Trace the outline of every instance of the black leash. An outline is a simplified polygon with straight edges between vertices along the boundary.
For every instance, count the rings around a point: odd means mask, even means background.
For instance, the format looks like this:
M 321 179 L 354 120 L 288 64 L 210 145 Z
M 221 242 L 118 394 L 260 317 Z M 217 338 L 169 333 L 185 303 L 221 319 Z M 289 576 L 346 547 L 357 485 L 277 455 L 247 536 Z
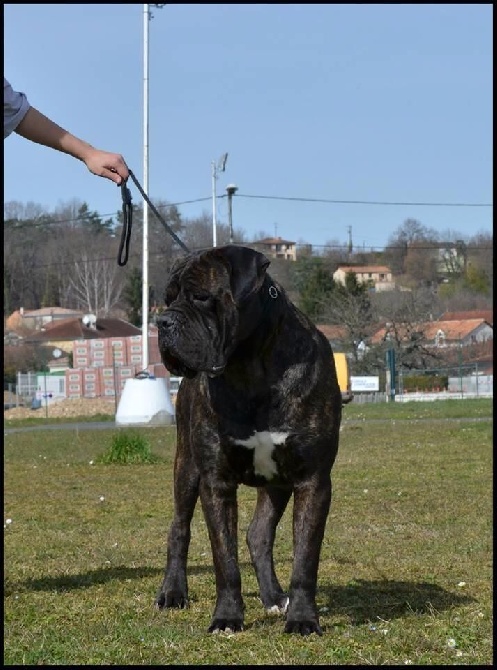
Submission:
M 124 180 L 121 185 L 122 206 L 123 220 L 123 228 L 119 248 L 117 261 L 119 266 L 125 266 L 128 260 L 130 237 L 131 235 L 133 210 L 131 193 Z M 145 193 L 131 170 L 129 170 L 129 175 L 138 189 L 142 196 L 158 219 L 180 247 L 187 253 L 189 253 L 188 249 L 171 228 L 165 221 L 156 208 Z

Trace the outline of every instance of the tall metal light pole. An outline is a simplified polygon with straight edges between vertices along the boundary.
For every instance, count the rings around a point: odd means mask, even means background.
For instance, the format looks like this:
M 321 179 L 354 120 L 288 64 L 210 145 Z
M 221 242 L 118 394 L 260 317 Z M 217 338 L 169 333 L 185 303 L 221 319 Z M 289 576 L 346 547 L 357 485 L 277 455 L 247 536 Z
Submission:
M 143 188 L 144 192 L 148 197 L 149 185 L 148 171 L 149 165 L 149 105 L 149 22 L 153 16 L 149 7 L 163 8 L 164 4 L 143 4 L 144 52 L 144 72 L 143 103 L 144 107 L 143 118 Z M 143 205 L 143 252 L 142 285 L 142 369 L 147 371 L 149 362 L 148 343 L 148 321 L 149 303 L 148 252 L 148 205 L 144 198 Z
M 147 374 L 143 374 L 126 380 L 116 413 L 115 418 L 116 425 L 123 426 L 144 425 L 166 425 L 172 423 L 174 419 L 174 409 L 171 403 L 169 381 L 168 377 L 160 378 Z M 148 198 L 148 84 L 149 74 L 148 25 L 149 21 L 152 17 L 149 7 L 161 8 L 165 5 L 152 4 L 143 4 L 144 34 L 144 86 L 143 93 L 144 115 L 143 138 L 143 192 Z M 147 203 L 144 197 L 143 208 L 143 271 L 142 294 L 142 370 L 148 372 L 148 317 L 149 303 L 148 268 L 148 210 Z
M 211 162 L 212 174 L 212 204 L 213 220 L 212 224 L 213 228 L 213 247 L 217 247 L 217 230 L 216 207 L 216 188 L 217 172 L 220 171 L 224 172 L 227 160 L 228 154 L 227 152 L 220 157 L 217 164 L 213 161 Z
M 236 192 L 239 188 L 233 184 L 229 184 L 226 188 L 227 193 L 228 197 L 228 207 L 229 229 L 229 233 L 230 239 L 229 237 L 230 244 L 233 244 L 233 234 L 232 211 L 232 197 Z

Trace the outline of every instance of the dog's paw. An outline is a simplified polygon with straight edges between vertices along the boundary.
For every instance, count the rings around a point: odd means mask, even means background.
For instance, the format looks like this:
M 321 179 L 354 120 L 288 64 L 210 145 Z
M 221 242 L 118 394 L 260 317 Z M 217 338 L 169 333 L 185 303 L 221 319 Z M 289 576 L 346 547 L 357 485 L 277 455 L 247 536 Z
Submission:
M 188 605 L 188 599 L 186 594 L 179 590 L 171 589 L 165 591 L 161 589 L 155 601 L 156 607 L 160 610 L 167 608 L 186 608 Z
M 323 634 L 318 622 L 314 620 L 304 621 L 292 621 L 290 620 L 286 622 L 284 633 L 295 634 L 299 634 L 305 636 L 315 633 L 320 636 Z
M 266 606 L 266 611 L 268 614 L 275 615 L 284 614 L 288 611 L 289 599 L 287 595 L 284 595 L 280 598 L 278 598 L 277 602 L 271 606 Z
M 227 619 L 221 618 L 214 618 L 211 623 L 208 629 L 208 633 L 218 633 L 222 631 L 228 633 L 232 633 L 239 632 L 243 630 L 243 619 L 233 618 Z

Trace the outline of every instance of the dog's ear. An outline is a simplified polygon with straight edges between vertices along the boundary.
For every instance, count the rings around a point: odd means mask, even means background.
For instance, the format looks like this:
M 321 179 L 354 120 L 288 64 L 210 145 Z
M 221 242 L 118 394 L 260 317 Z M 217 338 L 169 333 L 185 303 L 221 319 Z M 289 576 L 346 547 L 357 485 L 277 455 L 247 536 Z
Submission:
M 266 270 L 271 261 L 262 253 L 246 247 L 232 245 L 228 245 L 223 247 L 219 247 L 212 250 L 212 254 L 227 263 L 229 267 L 231 275 L 231 288 L 233 296 L 236 302 L 242 301 L 260 289 L 265 277 Z

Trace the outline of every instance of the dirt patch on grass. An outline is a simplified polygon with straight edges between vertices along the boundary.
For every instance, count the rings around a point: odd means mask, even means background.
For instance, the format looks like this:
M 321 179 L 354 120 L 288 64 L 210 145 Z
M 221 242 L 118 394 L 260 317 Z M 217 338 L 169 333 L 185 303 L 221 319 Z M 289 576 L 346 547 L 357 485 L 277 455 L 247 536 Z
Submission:
M 115 414 L 115 404 L 114 399 L 110 400 L 106 400 L 98 398 L 90 399 L 84 397 L 79 399 L 65 399 L 48 406 L 48 416 L 54 418 L 76 417 L 83 416 L 87 417 L 100 414 L 111 415 Z M 44 406 L 34 411 L 29 407 L 17 407 L 4 411 L 4 421 L 16 419 L 35 418 L 43 418 L 45 415 L 45 408 Z

